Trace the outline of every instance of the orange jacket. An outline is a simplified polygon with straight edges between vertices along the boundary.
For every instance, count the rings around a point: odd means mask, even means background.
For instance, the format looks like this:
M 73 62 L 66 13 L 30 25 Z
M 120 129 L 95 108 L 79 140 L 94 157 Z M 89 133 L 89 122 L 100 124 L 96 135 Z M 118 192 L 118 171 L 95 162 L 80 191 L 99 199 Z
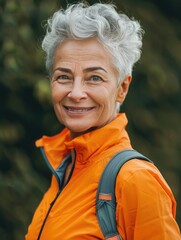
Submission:
M 35 213 L 27 234 L 25 240 L 36 240 L 44 219 L 51 203 L 54 201 L 54 204 L 45 223 L 40 240 L 63 240 L 104 239 L 97 221 L 95 204 L 97 187 L 102 172 L 110 158 L 117 152 L 124 149 L 131 149 L 130 141 L 125 129 L 127 122 L 125 114 L 119 114 L 117 118 L 105 126 L 101 128 L 71 140 L 69 131 L 65 129 L 59 134 L 53 137 L 44 137 L 37 141 L 36 145 L 44 149 L 47 159 L 47 164 L 53 173 L 62 163 L 61 167 L 53 177 L 50 187 L 44 196 Z M 117 208 L 116 213 L 118 230 L 123 240 L 181 240 L 178 226 L 175 221 L 176 205 L 173 195 L 169 187 L 156 167 L 152 164 L 144 161 L 133 160 L 126 163 L 121 169 L 118 175 L 116 185 Z M 66 186 L 62 187 L 61 182 L 62 170 L 65 165 L 65 160 L 71 149 L 75 149 L 76 153 L 76 159 L 71 178 Z M 60 190 L 60 195 L 56 198 L 57 192 Z

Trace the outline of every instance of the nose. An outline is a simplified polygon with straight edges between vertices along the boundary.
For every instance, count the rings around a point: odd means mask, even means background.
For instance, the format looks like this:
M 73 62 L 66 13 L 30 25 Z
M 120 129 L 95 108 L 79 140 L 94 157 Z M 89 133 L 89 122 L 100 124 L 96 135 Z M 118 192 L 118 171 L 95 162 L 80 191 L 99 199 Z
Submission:
M 87 94 L 85 90 L 85 87 L 82 81 L 80 80 L 74 80 L 74 83 L 73 81 L 72 87 L 69 93 L 68 92 L 68 97 L 72 100 L 78 102 L 82 100 L 82 99 L 86 99 L 87 98 Z

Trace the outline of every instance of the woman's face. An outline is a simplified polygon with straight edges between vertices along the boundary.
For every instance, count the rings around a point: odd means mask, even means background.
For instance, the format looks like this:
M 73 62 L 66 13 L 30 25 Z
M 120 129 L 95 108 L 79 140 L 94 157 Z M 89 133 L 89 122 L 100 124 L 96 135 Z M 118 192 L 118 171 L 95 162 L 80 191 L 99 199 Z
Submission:
M 107 52 L 95 38 L 83 40 L 67 40 L 58 46 L 55 52 L 54 57 L 53 71 L 51 84 L 53 104 L 58 120 L 71 131 L 72 138 L 101 127 L 113 120 L 116 115 L 116 102 L 120 101 L 118 95 L 119 90 L 117 80 L 117 74 L 111 62 L 111 58 Z

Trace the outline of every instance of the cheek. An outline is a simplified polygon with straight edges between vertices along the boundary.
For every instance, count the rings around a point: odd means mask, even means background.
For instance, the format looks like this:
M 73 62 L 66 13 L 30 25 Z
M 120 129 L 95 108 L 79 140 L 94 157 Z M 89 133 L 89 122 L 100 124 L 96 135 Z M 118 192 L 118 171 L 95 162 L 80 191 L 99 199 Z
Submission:
M 101 98 L 100 98 L 103 103 L 109 106 L 114 104 L 116 101 L 116 95 L 117 97 L 116 93 L 116 89 L 114 88 L 110 88 L 112 87 L 108 88 L 106 88 L 103 92 L 102 90 Z M 100 94 L 101 90 L 100 92 L 99 90 L 99 96 Z
M 65 94 L 64 93 L 60 87 L 56 85 L 54 86 L 52 86 L 51 91 L 52 100 L 55 105 L 56 103 L 61 101 L 63 98 Z

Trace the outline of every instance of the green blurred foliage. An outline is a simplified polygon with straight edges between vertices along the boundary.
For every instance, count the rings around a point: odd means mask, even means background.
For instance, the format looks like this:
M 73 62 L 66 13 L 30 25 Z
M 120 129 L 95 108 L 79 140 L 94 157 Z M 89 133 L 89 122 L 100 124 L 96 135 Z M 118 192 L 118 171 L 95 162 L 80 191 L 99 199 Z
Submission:
M 49 187 L 50 175 L 39 152 L 34 145 L 34 141 L 43 134 L 52 135 L 61 130 L 62 126 L 58 124 L 52 108 L 48 77 L 44 67 L 44 54 L 41 49 L 41 41 L 45 32 L 44 25 L 47 18 L 61 6 L 66 7 L 66 1 L 30 0 L 0 0 L 0 111 L 0 190 L 1 194 L 0 209 L 0 238 L 4 240 L 9 239 L 17 240 L 23 239 L 26 232 L 34 211 L 44 192 Z M 129 120 L 128 130 L 134 147 L 151 158 L 159 168 L 172 189 L 177 201 L 177 221 L 181 227 L 181 131 L 180 122 L 181 96 L 180 92 L 181 88 L 180 76 L 181 72 L 181 19 L 180 10 L 181 4 L 180 0 L 136 0 L 124 0 L 115 2 L 119 9 L 140 21 L 145 31 L 142 59 L 136 65 L 133 74 L 133 79 L 127 99 L 122 110 L 127 112 Z M 87 1 L 91 3 L 96 1 Z

